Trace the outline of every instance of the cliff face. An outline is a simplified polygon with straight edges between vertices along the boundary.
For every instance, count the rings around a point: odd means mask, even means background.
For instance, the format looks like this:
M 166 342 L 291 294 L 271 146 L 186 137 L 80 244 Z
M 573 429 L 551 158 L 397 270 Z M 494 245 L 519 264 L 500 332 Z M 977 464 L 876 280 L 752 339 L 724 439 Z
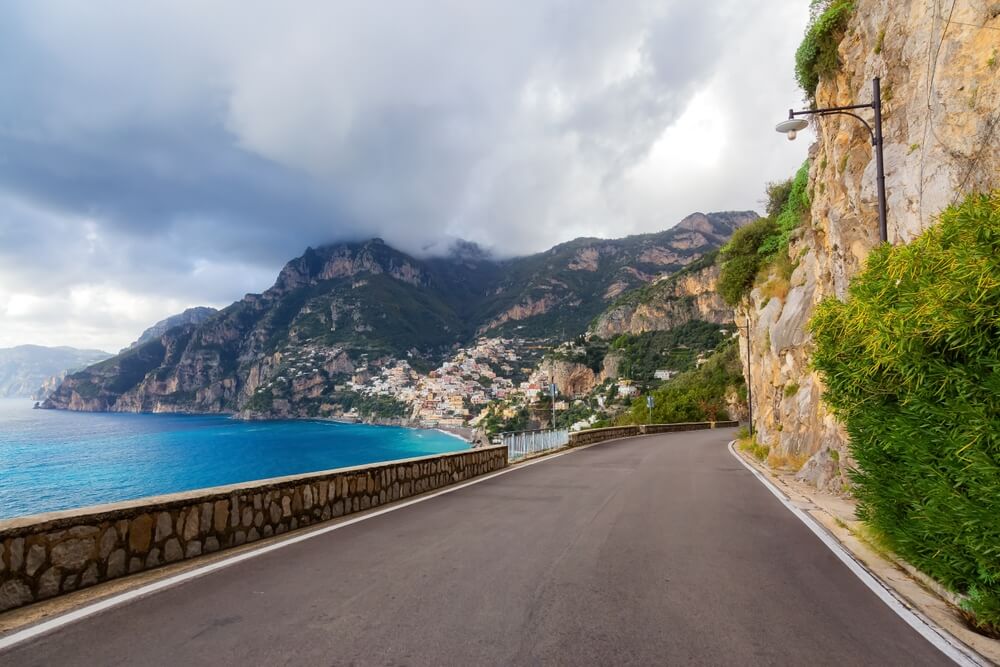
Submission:
M 726 304 L 716 291 L 719 269 L 714 263 L 701 269 L 683 272 L 660 280 L 647 287 L 626 295 L 597 318 L 590 327 L 590 333 L 602 338 L 611 338 L 623 334 L 639 334 L 651 331 L 669 330 L 693 320 L 700 320 L 722 324 L 732 321 L 733 309 Z
M 923 0 L 858 0 L 839 51 L 843 69 L 833 77 L 819 82 L 817 106 L 838 106 L 870 101 L 872 77 L 882 77 L 884 145 L 890 243 L 906 243 L 935 222 L 937 213 L 968 193 L 1000 187 L 1000 5 L 994 3 L 942 2 Z M 845 481 L 842 464 L 847 460 L 845 432 L 821 402 L 822 384 L 810 367 L 812 345 L 806 327 L 816 304 L 827 295 L 844 298 L 850 281 L 878 241 L 874 155 L 865 127 L 850 117 L 832 116 L 817 121 L 818 140 L 811 150 L 810 188 L 811 220 L 795 232 L 788 255 L 798 263 L 785 289 L 753 289 L 750 308 L 736 313 L 740 325 L 749 317 L 754 418 L 760 440 L 771 446 L 771 463 L 801 469 L 800 476 L 822 488 L 841 490 Z M 745 357 L 745 338 L 739 348 Z
M 152 340 L 158 338 L 172 328 L 189 324 L 196 325 L 205 321 L 218 312 L 215 308 L 205 307 L 194 307 L 187 309 L 181 313 L 165 318 L 145 330 L 138 339 L 122 350 L 123 352 L 132 349 Z

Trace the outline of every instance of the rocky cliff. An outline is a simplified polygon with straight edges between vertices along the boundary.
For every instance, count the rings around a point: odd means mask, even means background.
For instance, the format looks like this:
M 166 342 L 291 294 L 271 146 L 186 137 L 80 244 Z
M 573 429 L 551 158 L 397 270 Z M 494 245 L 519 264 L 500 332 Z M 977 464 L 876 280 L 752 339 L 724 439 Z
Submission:
M 937 213 L 969 192 L 1000 188 L 1000 4 L 987 2 L 920 0 L 858 0 L 839 46 L 840 71 L 820 81 L 815 101 L 821 107 L 870 102 L 872 77 L 882 77 L 889 242 L 906 243 L 935 222 Z M 801 469 L 800 476 L 822 488 L 841 490 L 846 480 L 842 465 L 847 459 L 845 432 L 822 403 L 822 384 L 810 367 L 812 345 L 806 326 L 818 301 L 830 295 L 844 299 L 848 285 L 878 241 L 874 158 L 870 139 L 862 124 L 848 116 L 828 116 L 815 123 L 819 139 L 811 149 L 810 185 L 811 219 L 793 234 L 788 256 L 795 269 L 786 283 L 776 272 L 750 293 L 750 307 L 738 311 L 737 322 L 750 319 L 750 361 L 755 423 L 760 440 L 770 446 L 771 464 Z M 745 355 L 744 338 L 739 349 Z
M 158 338 L 172 328 L 185 325 L 196 325 L 205 321 L 218 312 L 215 308 L 207 307 L 191 307 L 182 312 L 159 321 L 144 331 L 138 339 L 122 350 L 122 352 L 132 349 L 152 340 Z
M 590 334 L 607 339 L 623 334 L 639 334 L 651 331 L 668 330 L 695 320 L 700 320 L 722 324 L 730 322 L 733 316 L 733 309 L 725 303 L 716 290 L 719 268 L 715 263 L 713 255 L 678 273 L 656 281 L 649 285 L 625 294 L 594 320 L 589 329 Z
M 723 244 L 736 228 L 757 217 L 752 211 L 694 214 L 664 232 L 616 239 L 578 239 L 529 257 L 495 260 L 465 243 L 449 258 L 417 259 L 392 248 L 379 239 L 312 249 L 286 264 L 272 287 L 261 294 L 252 294 L 200 322 L 167 328 L 156 337 L 65 379 L 43 407 L 95 411 L 172 412 L 230 412 L 249 417 L 333 415 L 356 399 L 345 387 L 356 372 L 366 373 L 395 358 L 428 367 L 479 333 L 507 331 L 551 337 L 582 335 L 588 322 L 620 292 L 686 267 Z

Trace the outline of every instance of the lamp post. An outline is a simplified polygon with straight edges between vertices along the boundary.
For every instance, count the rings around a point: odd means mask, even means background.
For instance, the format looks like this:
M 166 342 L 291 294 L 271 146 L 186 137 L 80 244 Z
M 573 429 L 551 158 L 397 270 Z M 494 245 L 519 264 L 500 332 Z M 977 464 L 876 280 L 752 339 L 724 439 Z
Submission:
M 740 330 L 745 330 L 747 339 L 746 347 L 747 363 L 747 379 L 748 409 L 749 432 L 751 439 L 754 434 L 754 428 L 752 410 L 752 384 L 750 358 L 750 321 L 748 316 L 744 326 L 736 325 Z
M 790 140 L 794 140 L 798 131 L 807 128 L 808 122 L 800 116 L 814 115 L 818 116 L 839 115 L 848 115 L 860 121 L 869 132 L 876 158 L 879 229 L 880 241 L 884 243 L 887 239 L 885 180 L 883 158 L 882 109 L 879 77 L 875 77 L 872 81 L 873 99 L 872 103 L 796 111 L 790 109 L 788 119 L 777 124 L 775 130 L 786 134 Z M 874 128 L 864 119 L 853 111 L 861 109 L 872 109 L 874 113 Z

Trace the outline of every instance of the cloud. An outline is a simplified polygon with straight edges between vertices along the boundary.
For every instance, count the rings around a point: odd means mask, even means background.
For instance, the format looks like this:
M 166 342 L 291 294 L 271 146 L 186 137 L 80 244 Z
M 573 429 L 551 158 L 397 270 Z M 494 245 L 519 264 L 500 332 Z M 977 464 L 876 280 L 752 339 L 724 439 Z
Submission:
M 310 245 L 377 235 L 413 253 L 434 252 L 461 236 L 505 254 L 532 252 L 580 234 L 610 236 L 661 229 L 693 211 L 755 206 L 766 181 L 788 176 L 803 158 L 807 141 L 785 146 L 771 129 L 780 112 L 799 98 L 792 76 L 792 56 L 809 11 L 800 0 L 616 2 L 543 0 L 533 2 L 299 3 L 83 0 L 54 3 L 23 0 L 0 7 L 0 220 L 0 345 L 23 342 L 124 345 L 149 323 L 191 304 L 221 305 L 267 286 L 283 263 Z M 67 326 L 52 327 L 61 309 L 75 314 Z

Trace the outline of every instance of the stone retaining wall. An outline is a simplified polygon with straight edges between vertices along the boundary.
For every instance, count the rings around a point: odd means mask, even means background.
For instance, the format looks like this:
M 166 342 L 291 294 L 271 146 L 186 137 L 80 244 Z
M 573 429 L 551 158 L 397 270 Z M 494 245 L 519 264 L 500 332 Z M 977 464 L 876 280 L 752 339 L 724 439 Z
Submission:
M 704 422 L 665 424 L 637 425 L 592 429 L 571 433 L 569 437 L 569 447 L 575 447 L 615 439 L 660 433 L 730 427 L 739 426 L 737 421 L 720 421 L 718 422 Z
M 425 492 L 504 468 L 507 464 L 507 448 L 495 447 L 273 479 L 10 520 L 0 521 L 0 612 L 119 577 L 250 542 Z

